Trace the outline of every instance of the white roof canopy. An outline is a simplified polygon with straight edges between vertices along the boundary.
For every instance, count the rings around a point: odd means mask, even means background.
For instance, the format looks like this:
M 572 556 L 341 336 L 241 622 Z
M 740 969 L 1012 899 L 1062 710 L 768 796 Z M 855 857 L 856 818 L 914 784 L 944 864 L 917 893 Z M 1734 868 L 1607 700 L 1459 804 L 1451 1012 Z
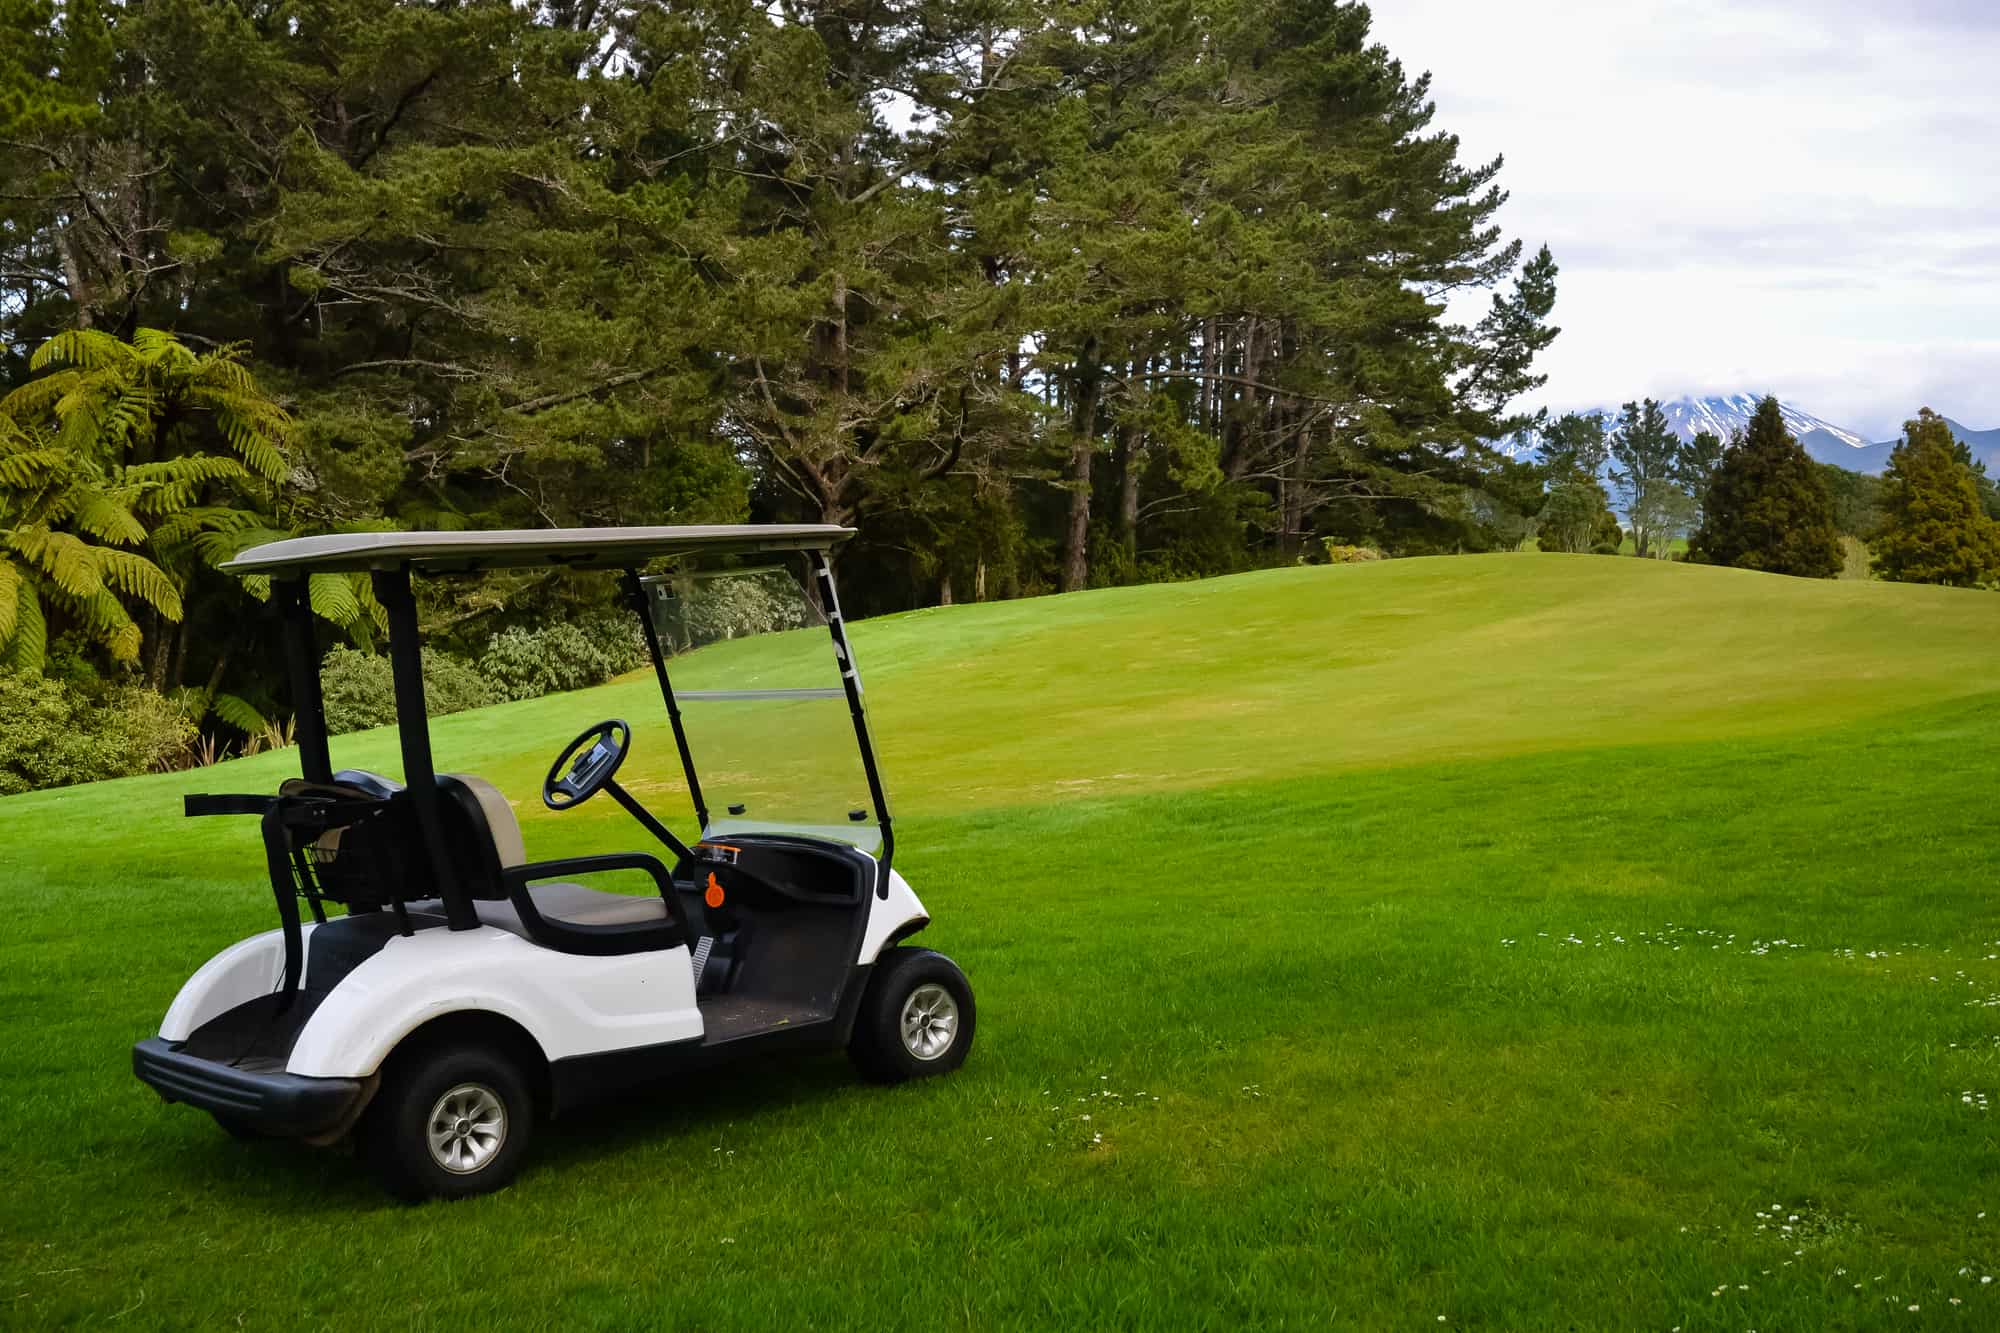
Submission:
M 827 549 L 851 537 L 855 530 L 837 525 L 719 525 L 670 527 L 622 527 L 448 532 L 378 532 L 300 537 L 254 547 L 239 554 L 222 568 L 238 574 L 301 575 L 314 572 L 389 570 L 404 567 L 421 574 L 468 572 L 498 568 L 549 567 L 590 569 L 633 568 L 653 559 L 702 553 L 737 554 Z

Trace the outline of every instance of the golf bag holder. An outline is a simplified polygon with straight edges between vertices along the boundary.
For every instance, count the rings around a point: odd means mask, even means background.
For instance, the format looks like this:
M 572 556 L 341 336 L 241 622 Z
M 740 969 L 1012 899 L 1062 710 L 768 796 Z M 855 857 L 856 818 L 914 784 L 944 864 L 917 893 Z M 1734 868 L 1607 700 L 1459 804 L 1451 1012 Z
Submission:
M 326 922 L 325 903 L 341 903 L 352 914 L 393 908 L 402 934 L 413 933 L 405 905 L 413 878 L 408 857 L 416 843 L 414 815 L 406 794 L 383 798 L 342 786 L 313 784 L 294 779 L 284 784 L 279 795 L 190 795 L 184 798 L 184 814 L 188 817 L 259 814 L 269 877 L 283 927 L 286 963 L 279 1011 L 289 1007 L 303 973 L 303 935 L 299 901 L 304 900 L 316 923 Z

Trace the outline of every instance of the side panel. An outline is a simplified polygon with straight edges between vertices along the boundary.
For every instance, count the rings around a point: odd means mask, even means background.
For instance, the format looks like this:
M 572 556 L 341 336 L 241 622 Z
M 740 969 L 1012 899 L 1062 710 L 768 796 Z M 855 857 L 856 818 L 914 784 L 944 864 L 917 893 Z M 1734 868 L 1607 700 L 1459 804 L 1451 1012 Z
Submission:
M 516 1022 L 534 1038 L 549 1061 L 701 1038 L 703 1031 L 687 948 L 609 957 L 590 957 L 553 952 L 493 927 L 467 931 L 427 930 L 395 939 L 345 977 L 308 1020 L 289 1056 L 287 1073 L 315 1077 L 366 1077 L 405 1036 L 433 1018 L 464 1010 L 492 1012 Z
M 872 965 L 883 947 L 912 923 L 923 924 L 928 922 L 928 916 L 919 900 L 901 875 L 892 869 L 888 876 L 889 891 L 885 898 L 872 893 L 868 895 L 869 915 L 857 961 L 860 966 Z
M 230 1009 L 278 989 L 284 974 L 283 930 L 274 930 L 248 938 L 210 958 L 182 987 L 162 1022 L 158 1036 L 169 1041 L 183 1041 L 204 1024 Z M 308 940 L 315 923 L 302 926 Z

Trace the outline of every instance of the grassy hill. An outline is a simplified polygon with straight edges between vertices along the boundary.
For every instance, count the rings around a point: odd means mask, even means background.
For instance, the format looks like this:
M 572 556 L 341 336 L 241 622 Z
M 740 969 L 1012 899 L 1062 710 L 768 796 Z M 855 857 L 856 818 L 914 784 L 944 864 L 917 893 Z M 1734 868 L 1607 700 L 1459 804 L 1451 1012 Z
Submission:
M 271 921 L 248 821 L 179 821 L 179 791 L 269 789 L 288 757 L 0 801 L 0 1142 L 0 1322 L 493 1323 L 734 1326 L 1344 1324 L 1749 1327 L 1990 1322 L 2000 1315 L 2000 1209 L 1988 1220 L 2000 1078 L 2000 928 L 1991 906 L 1999 602 L 1987 595 L 1585 557 L 1501 556 L 1316 569 L 907 614 L 854 631 L 900 826 L 899 860 L 980 994 L 980 1043 L 960 1076 L 888 1092 L 857 1084 L 837 1060 L 670 1088 L 551 1128 L 515 1189 L 459 1208 L 390 1208 L 337 1155 L 241 1146 L 131 1080 L 125 1056 L 202 957 Z M 686 810 L 650 678 L 441 721 L 440 763 L 494 778 L 517 802 L 532 855 L 642 846 L 643 835 L 607 801 L 558 820 L 532 799 L 548 760 L 584 724 L 618 714 L 639 727 L 630 783 L 672 819 Z M 725 798 L 776 806 L 825 780 L 813 765 L 760 761 L 840 721 L 804 708 L 730 716 L 709 747 Z M 675 666 L 682 687 L 771 682 L 781 643 L 719 644 Z M 395 770 L 392 735 L 338 738 L 335 762 Z

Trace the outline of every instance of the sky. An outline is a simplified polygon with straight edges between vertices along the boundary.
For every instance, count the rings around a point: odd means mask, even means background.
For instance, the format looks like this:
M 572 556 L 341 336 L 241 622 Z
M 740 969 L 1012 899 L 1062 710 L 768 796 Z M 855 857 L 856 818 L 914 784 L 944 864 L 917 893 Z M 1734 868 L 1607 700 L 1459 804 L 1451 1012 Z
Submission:
M 1502 227 L 1532 248 L 1547 241 L 1561 267 L 1555 321 L 1565 330 L 1542 363 L 1550 382 L 1534 400 L 1561 411 L 1647 396 L 1768 391 L 1831 422 L 1883 441 L 1926 404 L 1974 429 L 2000 428 L 2000 0 L 1374 0 L 1375 35 L 1412 72 L 1431 71 L 1438 127 L 1459 134 L 1467 160 L 1504 155 Z

